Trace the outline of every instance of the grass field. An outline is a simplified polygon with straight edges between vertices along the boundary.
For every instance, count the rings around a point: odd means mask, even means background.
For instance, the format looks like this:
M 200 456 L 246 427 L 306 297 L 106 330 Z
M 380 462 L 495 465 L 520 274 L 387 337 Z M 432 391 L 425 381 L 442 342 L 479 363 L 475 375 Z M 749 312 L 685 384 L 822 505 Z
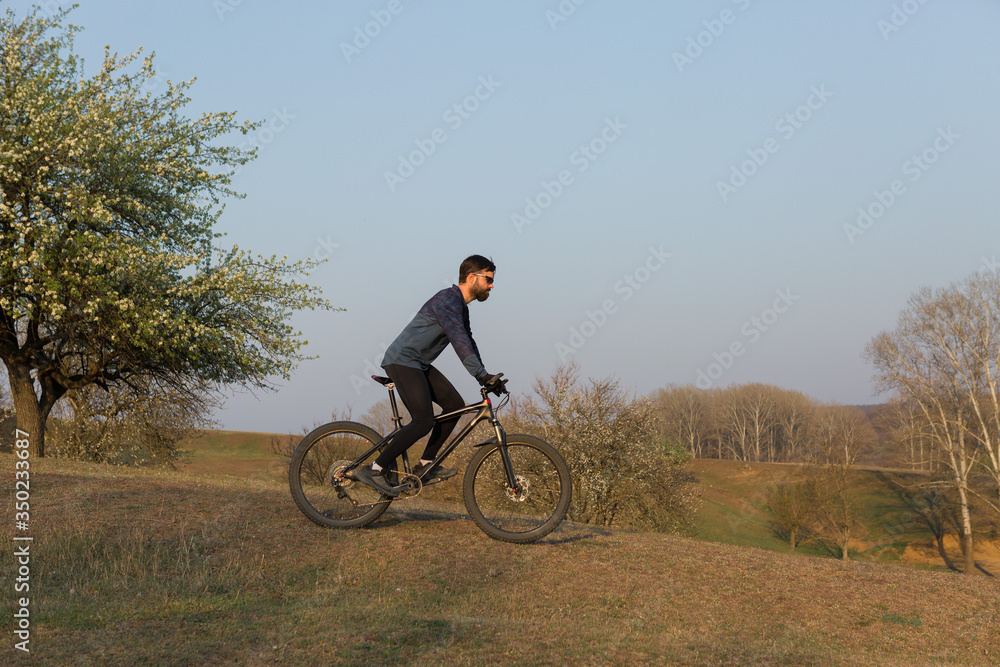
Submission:
M 791 547 L 771 530 L 766 505 L 767 488 L 773 484 L 796 479 L 801 475 L 801 467 L 787 464 L 748 463 L 703 459 L 692 463 L 701 498 L 696 516 L 694 536 L 702 540 L 788 552 Z M 922 478 L 920 473 L 861 468 L 855 475 L 858 493 L 857 504 L 863 527 L 851 543 L 852 558 L 902 563 L 945 570 L 962 562 L 960 547 L 954 536 L 945 539 L 945 561 L 932 533 L 892 489 L 890 479 L 913 482 Z M 274 454 L 271 444 L 273 437 L 297 441 L 298 436 L 228 431 L 212 431 L 185 445 L 190 453 L 185 464 L 178 466 L 182 471 L 285 483 L 285 462 Z M 1000 545 L 993 527 L 977 537 L 977 561 L 985 572 L 1000 577 Z M 434 501 L 462 504 L 458 483 L 429 489 L 425 493 Z M 820 543 L 807 541 L 797 547 L 802 554 L 828 557 L 836 555 Z M 463 453 L 460 449 L 454 456 L 460 459 Z M 458 461 L 452 465 L 464 466 L 464 462 Z
M 696 516 L 693 536 L 703 540 L 789 553 L 791 547 L 771 530 L 766 505 L 767 488 L 774 484 L 799 478 L 802 473 L 800 466 L 701 459 L 692 464 L 701 498 Z M 892 480 L 912 483 L 921 480 L 921 473 L 878 469 L 859 469 L 854 476 L 857 489 L 856 505 L 863 525 L 851 543 L 851 558 L 902 563 L 944 571 L 963 562 L 957 538 L 946 537 L 944 558 L 931 532 L 893 490 Z M 297 441 L 298 436 L 211 430 L 185 446 L 189 451 L 188 462 L 179 467 L 184 471 L 285 483 L 285 462 L 275 455 L 271 443 L 275 437 Z M 1000 545 L 995 524 L 977 538 L 977 562 L 985 573 L 1000 577 Z M 424 492 L 428 498 L 437 502 L 461 504 L 459 483 L 430 488 Z M 803 554 L 825 557 L 837 556 L 821 543 L 807 541 L 796 548 Z M 459 449 L 454 456 L 460 469 L 464 468 L 463 451 Z
M 771 531 L 766 505 L 768 486 L 797 479 L 802 475 L 801 467 L 787 464 L 745 463 L 705 459 L 695 461 L 692 465 L 703 500 L 697 512 L 695 535 L 701 539 L 786 552 L 790 552 L 790 546 Z M 921 473 L 875 469 L 858 469 L 853 476 L 856 508 L 862 524 L 848 549 L 852 558 L 900 563 L 942 570 L 963 563 L 958 540 L 951 536 L 945 540 L 945 558 L 941 554 L 932 531 L 894 490 L 894 482 L 913 484 L 924 480 Z M 995 523 L 983 525 L 984 532 L 976 536 L 977 563 L 984 573 L 1000 577 L 1000 556 Z M 796 547 L 800 553 L 818 556 L 837 556 L 819 542 L 807 542 Z
M 568 524 L 537 545 L 517 546 L 492 541 L 479 531 L 445 490 L 396 504 L 372 528 L 335 532 L 314 526 L 298 512 L 266 455 L 258 458 L 254 475 L 235 474 L 224 466 L 227 451 L 242 466 L 223 433 L 205 445 L 206 458 L 216 447 L 211 472 L 122 469 L 52 460 L 32 461 L 31 663 L 40 664 L 279 664 L 603 665 L 607 664 L 978 665 L 1000 663 L 1000 590 L 994 580 L 869 561 L 842 561 L 669 535 L 620 531 Z M 9 520 L 0 530 L 5 576 L 14 571 Z M 729 534 L 756 535 L 753 515 L 734 519 Z M 0 466 L 12 480 L 13 458 L 3 454 Z M 11 619 L 14 593 L 7 592 L 3 614 Z M 727 483 L 714 482 L 718 508 Z M 242 435 L 266 447 L 268 435 Z M 196 449 L 188 468 L 201 466 Z M 6 497 L 8 516 L 13 516 L 13 498 Z M 747 489 L 760 485 L 746 474 Z

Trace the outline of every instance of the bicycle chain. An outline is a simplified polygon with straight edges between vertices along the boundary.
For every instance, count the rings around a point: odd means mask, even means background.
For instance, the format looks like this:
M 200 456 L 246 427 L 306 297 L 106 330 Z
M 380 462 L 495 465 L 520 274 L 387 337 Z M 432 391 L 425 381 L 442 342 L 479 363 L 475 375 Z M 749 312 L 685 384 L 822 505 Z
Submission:
M 396 500 L 405 499 L 411 499 L 417 497 L 421 492 L 424 486 L 420 478 L 412 473 L 396 472 L 397 477 L 400 482 L 412 480 L 411 484 L 413 484 L 415 488 L 411 490 L 401 491 L 400 495 L 394 498 L 384 497 L 374 503 L 364 503 L 367 505 L 374 505 L 392 502 Z M 348 461 L 338 461 L 331 466 L 328 472 L 327 478 L 329 484 L 345 466 L 351 462 Z M 356 507 L 360 504 L 349 494 L 344 490 L 350 486 L 342 487 L 333 483 L 338 491 L 338 498 L 350 500 L 353 505 Z M 352 478 L 348 478 L 353 485 L 355 483 L 362 484 Z M 394 486 L 400 486 L 400 483 Z

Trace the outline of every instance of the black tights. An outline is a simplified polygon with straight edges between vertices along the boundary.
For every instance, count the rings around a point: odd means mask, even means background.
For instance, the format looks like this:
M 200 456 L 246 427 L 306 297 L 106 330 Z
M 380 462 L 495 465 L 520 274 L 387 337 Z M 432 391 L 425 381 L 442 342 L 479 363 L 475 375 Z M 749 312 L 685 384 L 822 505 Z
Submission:
M 464 402 L 459 393 L 441 372 L 432 366 L 425 371 L 415 368 L 394 364 L 383 367 L 386 373 L 393 382 L 405 407 L 410 413 L 411 421 L 398 432 L 375 461 L 382 468 L 391 468 L 394 460 L 422 437 L 430 433 L 430 437 L 421 458 L 427 460 L 433 459 L 456 425 L 459 417 L 435 424 L 432 402 L 441 406 L 443 412 L 450 412 L 464 407 Z

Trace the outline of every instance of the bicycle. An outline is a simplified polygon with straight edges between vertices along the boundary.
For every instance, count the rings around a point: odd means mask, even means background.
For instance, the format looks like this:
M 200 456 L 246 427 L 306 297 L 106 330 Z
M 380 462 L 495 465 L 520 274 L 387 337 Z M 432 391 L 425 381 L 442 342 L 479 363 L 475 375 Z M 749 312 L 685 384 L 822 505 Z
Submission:
M 534 542 L 547 535 L 559 525 L 568 511 L 572 492 L 571 475 L 566 462 L 554 447 L 537 437 L 522 434 L 506 435 L 495 413 L 509 401 L 504 379 L 493 392 L 504 397 L 495 411 L 486 388 L 481 388 L 482 400 L 454 411 L 437 415 L 435 423 L 476 412 L 472 420 L 442 448 L 425 472 L 425 476 L 448 457 L 480 422 L 489 421 L 496 436 L 478 444 L 465 472 L 462 489 L 463 499 L 472 519 L 481 530 L 494 539 L 516 543 Z M 391 433 L 383 437 L 371 427 L 353 421 L 337 421 L 320 426 L 305 436 L 293 453 L 289 467 L 289 480 L 292 496 L 300 510 L 310 519 L 321 526 L 337 528 L 356 528 L 370 524 L 382 515 L 393 500 L 416 497 L 424 486 L 444 480 L 422 479 L 413 473 L 405 451 L 396 461 L 396 468 L 387 476 L 401 492 L 398 498 L 392 498 L 352 478 L 352 471 L 373 461 L 402 426 L 392 381 L 382 376 L 371 377 L 388 389 L 394 427 Z

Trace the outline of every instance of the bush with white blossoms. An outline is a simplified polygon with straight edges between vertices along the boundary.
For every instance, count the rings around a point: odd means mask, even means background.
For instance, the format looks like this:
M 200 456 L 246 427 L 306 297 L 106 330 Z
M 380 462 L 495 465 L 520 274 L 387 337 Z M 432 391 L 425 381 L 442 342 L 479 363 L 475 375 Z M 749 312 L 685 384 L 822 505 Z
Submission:
M 548 381 L 536 380 L 533 397 L 513 399 L 511 413 L 503 421 L 508 433 L 524 432 L 536 435 L 554 445 L 567 460 L 573 477 L 573 497 L 570 513 L 571 520 L 597 525 L 659 530 L 681 530 L 690 529 L 696 495 L 687 465 L 691 458 L 683 448 L 666 441 L 659 435 L 658 420 L 652 404 L 646 399 L 631 397 L 614 379 L 590 380 L 585 384 L 578 382 L 576 366 L 560 367 Z

